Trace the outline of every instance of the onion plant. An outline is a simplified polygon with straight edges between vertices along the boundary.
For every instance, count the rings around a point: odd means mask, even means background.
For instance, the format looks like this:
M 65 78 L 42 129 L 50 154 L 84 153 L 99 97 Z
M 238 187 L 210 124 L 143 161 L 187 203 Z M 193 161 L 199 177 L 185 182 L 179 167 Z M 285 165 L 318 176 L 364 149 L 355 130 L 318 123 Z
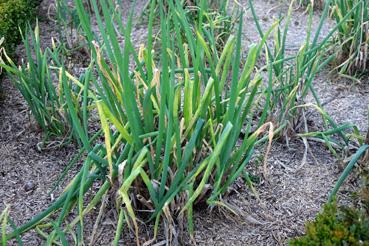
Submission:
M 83 78 L 78 79 L 66 71 L 62 63 L 51 60 L 59 78 L 58 97 L 49 100 L 49 88 L 56 95 L 56 89 L 52 87 L 50 67 L 36 40 L 36 54 L 41 57 L 29 73 L 24 64 L 19 71 L 13 63 L 1 65 L 20 78 L 19 89 L 39 99 L 27 101 L 44 122 L 55 113 L 41 114 L 37 110 L 50 108 L 47 104 L 34 104 L 42 98 L 52 101 L 51 109 L 56 108 L 56 116 L 61 115 L 67 119 L 70 127 L 82 144 L 81 152 L 86 152 L 81 170 L 72 180 L 63 193 L 50 207 L 7 235 L 5 241 L 34 228 L 46 239 L 47 245 L 58 244 L 66 245 L 70 241 L 77 245 L 84 244 L 85 216 L 100 204 L 104 207 L 104 197 L 113 194 L 118 216 L 115 237 L 111 239 L 113 245 L 119 245 L 124 228 L 133 230 L 139 245 L 139 219 L 154 223 L 153 238 L 145 243 L 155 242 L 160 224 L 164 224 L 169 242 L 176 236 L 176 225 L 187 224 L 187 231 L 193 236 L 193 207 L 200 203 L 205 203 L 210 207 L 221 207 L 237 212 L 222 199 L 234 181 L 243 174 L 245 166 L 251 162 L 255 147 L 269 140 L 265 147 L 264 174 L 267 174 L 266 162 L 271 142 L 275 134 L 282 134 L 288 126 L 296 127 L 306 95 L 311 92 L 317 100 L 316 107 L 332 128 L 315 135 L 324 137 L 339 133 L 346 142 L 345 126 L 338 127 L 324 111 L 312 85 L 316 73 L 334 57 L 324 57 L 322 52 L 336 28 L 320 41 L 321 28 L 328 13 L 328 2 L 325 8 L 317 31 L 313 36 L 311 30 L 312 13 L 310 9 L 308 32 L 306 39 L 296 56 L 286 57 L 286 38 L 291 10 L 283 27 L 278 20 L 266 31 L 262 30 L 250 0 L 250 6 L 261 37 L 259 43 L 250 45 L 245 60 L 241 48 L 243 20 L 241 13 L 236 34 L 228 37 L 223 48 L 218 50 L 216 32 L 207 12 L 207 1 L 200 0 L 195 22 L 191 21 L 181 0 L 152 0 L 149 5 L 148 40 L 137 49 L 132 42 L 132 14 L 125 25 L 122 19 L 122 9 L 111 0 L 105 1 L 90 0 L 98 28 L 92 28 L 90 11 L 86 10 L 82 0 L 75 0 L 76 9 L 92 59 L 91 66 Z M 97 112 L 101 130 L 93 137 L 88 135 L 88 112 Z M 154 46 L 154 16 L 159 13 L 159 26 L 160 47 Z M 267 60 L 263 69 L 257 69 L 256 63 L 264 49 Z M 29 93 L 30 75 L 39 80 L 38 86 Z M 85 195 L 94 186 L 100 189 L 89 198 Z M 269 35 L 275 32 L 274 44 L 267 43 Z M 95 144 L 93 140 L 101 134 L 103 141 Z M 262 79 L 266 70 L 267 80 Z M 52 49 L 46 54 L 54 54 Z
M 223 49 L 236 24 L 239 20 L 240 13 L 237 2 L 231 5 L 229 0 L 224 1 L 216 0 L 208 0 L 204 1 L 200 0 L 189 1 L 185 0 L 176 1 L 176 4 L 180 4 L 183 9 L 183 13 L 186 17 L 188 24 L 195 26 L 199 24 L 207 27 L 205 35 L 213 36 L 216 47 L 219 52 Z M 164 2 L 165 14 L 171 15 L 172 13 L 168 2 Z M 150 4 L 149 0 L 141 15 L 148 16 Z M 199 21 L 199 11 L 203 11 L 203 19 Z M 157 6 L 154 11 L 156 12 L 155 16 L 159 16 L 159 9 Z M 183 42 L 188 43 L 186 39 L 186 35 L 182 35 Z M 170 32 L 174 31 L 175 26 L 172 26 Z M 154 47 L 158 50 L 159 47 Z
M 78 49 L 83 44 L 77 43 L 80 41 L 78 37 L 78 32 L 79 20 L 77 15 L 75 9 L 68 7 L 68 0 L 55 0 L 55 16 L 57 24 L 56 26 L 61 45 L 61 52 L 67 52 L 71 49 Z
M 365 0 L 334 0 L 333 5 L 333 16 L 339 25 L 337 39 L 337 43 L 339 47 L 338 61 L 338 69 L 340 73 L 352 75 L 359 74 L 367 71 L 368 65 L 369 27 L 369 2 Z M 350 16 L 344 20 L 344 19 L 346 15 Z
M 333 120 L 324 110 L 321 102 L 314 88 L 313 83 L 315 76 L 319 72 L 334 59 L 334 55 L 327 55 L 330 45 L 329 41 L 339 27 L 339 24 L 334 28 L 325 36 L 322 35 L 322 26 L 328 15 L 329 7 L 332 1 L 326 1 L 318 27 L 314 34 L 312 31 L 312 19 L 313 15 L 312 6 L 308 6 L 308 23 L 305 40 L 295 55 L 289 56 L 286 53 L 286 45 L 287 37 L 294 1 L 292 1 L 287 16 L 283 19 L 279 19 L 279 24 L 274 33 L 274 39 L 266 43 L 266 55 L 267 61 L 265 67 L 268 76 L 268 90 L 271 92 L 266 105 L 271 110 L 270 117 L 273 121 L 281 125 L 285 125 L 282 135 L 287 136 L 292 133 L 297 133 L 302 126 L 306 125 L 303 112 L 307 107 L 312 108 L 319 112 L 322 117 L 324 125 L 324 130 L 320 132 L 303 134 L 297 134 L 301 137 L 313 136 L 320 139 L 329 145 L 331 141 L 337 144 L 337 141 L 330 136 L 339 135 L 342 142 L 339 142 L 342 147 L 347 146 L 349 139 L 345 131 L 353 127 L 350 123 L 339 126 Z M 260 35 L 263 39 L 264 34 L 253 6 L 252 0 L 249 0 L 250 8 Z M 305 99 L 310 92 L 315 100 L 315 104 L 306 104 Z
M 85 96 L 94 100 L 100 119 L 104 142 L 93 146 L 89 143 L 87 135 L 83 137 L 84 148 L 88 153 L 81 170 L 68 186 L 63 194 L 46 210 L 7 236 L 11 238 L 37 226 L 42 235 L 47 237 L 47 243 L 65 243 L 69 233 L 77 245 L 83 242 L 84 216 L 92 210 L 111 189 L 116 189 L 115 203 L 119 216 L 116 234 L 112 244 L 118 245 L 124 224 L 133 229 L 139 241 L 137 211 L 147 211 L 144 217 L 155 222 L 154 241 L 160 221 L 166 221 L 169 236 L 176 235 L 172 229 L 176 220 L 179 224 L 187 221 L 189 234 L 193 233 L 192 215 L 194 206 L 200 202 L 205 202 L 211 207 L 217 206 L 232 209 L 221 199 L 230 186 L 242 173 L 246 165 L 250 162 L 255 146 L 269 139 L 266 151 L 267 156 L 273 136 L 273 125 L 263 117 L 255 121 L 257 113 L 267 114 L 258 102 L 265 101 L 265 89 L 255 65 L 270 30 L 259 44 L 251 45 L 246 61 L 241 60 L 241 49 L 242 17 L 239 24 L 237 35 L 229 38 L 221 54 L 217 53 L 213 34 L 207 31 L 207 25 L 200 25 L 206 16 L 202 8 L 198 13 L 199 24 L 195 27 L 190 25 L 181 4 L 167 0 L 172 15 L 165 15 L 163 1 L 151 1 L 147 44 L 136 51 L 131 41 L 132 18 L 123 26 L 120 10 L 110 1 L 101 1 L 102 16 L 100 16 L 96 0 L 92 0 L 99 29 L 99 35 L 94 33 L 89 23 L 90 17 L 80 0 L 75 1 L 82 26 L 91 49 L 92 57 L 96 63 L 97 77 L 91 77 L 94 86 L 88 88 L 77 80 L 72 79 L 81 90 L 88 90 Z M 158 5 L 160 12 L 160 24 L 161 48 L 159 54 L 154 50 L 152 38 L 154 10 Z M 86 201 L 85 194 L 95 182 L 103 183 L 93 199 Z M 71 221 L 66 219 L 74 208 L 79 214 Z M 82 128 L 80 121 L 74 119 L 73 124 L 77 130 Z M 46 227 L 52 229 L 49 234 L 41 229 Z M 121 36 L 125 37 L 123 46 L 118 40 Z M 51 220 L 50 214 L 58 214 L 55 220 Z M 189 43 L 184 43 L 182 37 L 183 33 Z
M 25 52 L 26 60 L 22 60 L 22 64 L 18 66 L 9 56 L 8 57 L 4 49 L 4 59 L 0 61 L 0 67 L 4 68 L 27 103 L 35 120 L 40 128 L 45 132 L 45 139 L 49 139 L 53 137 L 67 137 L 73 133 L 72 128 L 72 112 L 76 111 L 77 117 L 86 122 L 87 118 L 86 110 L 88 101 L 82 101 L 83 92 L 78 86 L 71 86 L 71 80 L 67 76 L 63 76 L 62 69 L 63 65 L 59 58 L 59 50 L 55 45 L 51 48 L 42 49 L 40 40 L 38 24 L 36 26 L 33 33 L 29 26 L 23 37 L 23 44 L 25 48 Z M 87 83 L 90 79 L 91 74 L 88 70 L 81 78 L 81 83 Z M 75 138 L 80 138 L 76 133 Z M 57 66 L 57 70 L 52 68 Z M 59 83 L 54 83 L 56 79 Z

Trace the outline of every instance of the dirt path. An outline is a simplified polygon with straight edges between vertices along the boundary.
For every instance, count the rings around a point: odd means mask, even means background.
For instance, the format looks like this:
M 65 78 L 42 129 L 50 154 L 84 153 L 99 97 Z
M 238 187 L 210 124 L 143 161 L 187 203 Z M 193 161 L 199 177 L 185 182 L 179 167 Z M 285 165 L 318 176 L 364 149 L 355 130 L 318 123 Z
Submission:
M 53 195 L 55 198 L 59 192 L 55 192 L 52 196 L 47 194 L 65 167 L 67 162 L 75 152 L 72 146 L 60 149 L 52 149 L 39 151 L 37 146 L 41 141 L 41 136 L 39 132 L 30 125 L 27 113 L 27 108 L 19 95 L 10 83 L 8 79 L 4 79 L 3 84 L 6 94 L 6 100 L 0 104 L 0 199 L 0 211 L 6 205 L 10 205 L 12 218 L 17 225 L 21 224 L 43 210 L 47 205 L 51 204 Z M 40 242 L 35 236 L 24 236 L 25 245 L 40 245 Z
M 241 182 L 235 183 L 235 188 L 225 200 L 244 214 L 241 218 L 233 217 L 216 209 L 210 213 L 208 209 L 196 210 L 196 241 L 201 245 L 284 245 L 288 238 L 302 235 L 305 221 L 312 219 L 324 203 L 340 172 L 335 160 L 322 144 L 310 143 L 311 151 L 314 155 L 309 154 L 306 163 L 302 165 L 302 159 L 305 148 L 301 141 L 295 140 L 288 146 L 275 141 L 268 163 L 269 173 L 269 181 L 263 181 L 256 186 L 259 199 Z M 3 85 L 6 95 L 5 101 L 0 103 L 0 211 L 6 204 L 11 206 L 11 215 L 16 225 L 23 223 L 52 203 L 52 196 L 47 194 L 75 151 L 75 146 L 39 151 L 36 146 L 41 140 L 41 134 L 29 120 L 27 106 L 9 80 L 5 78 Z M 367 130 L 366 112 L 369 102 L 369 86 L 349 87 L 340 81 L 333 83 L 331 77 L 323 71 L 315 81 L 315 87 L 323 100 L 333 97 L 337 98 L 325 107 L 338 123 L 351 122 L 358 125 L 362 131 Z M 273 16 L 278 17 L 280 11 L 287 12 L 287 6 L 276 1 L 255 1 L 257 11 L 265 27 L 273 22 Z M 294 14 L 290 31 L 289 42 L 291 52 L 296 49 L 303 40 L 306 22 L 302 12 L 298 11 Z M 48 21 L 45 15 L 49 1 L 45 0 L 41 12 L 45 17 L 40 22 L 43 39 L 47 42 L 55 34 L 52 22 Z M 258 40 L 258 36 L 249 15 L 245 17 L 245 45 Z M 113 232 L 114 213 L 106 213 L 102 221 L 102 230 Z M 28 233 L 23 237 L 24 245 L 40 245 L 43 241 L 34 233 Z M 98 236 L 96 245 L 107 245 L 107 234 Z M 351 188 L 347 184 L 341 193 L 340 199 L 344 200 Z M 256 161 L 249 164 L 249 171 L 257 175 Z M 141 28 L 136 34 L 138 40 L 142 40 L 145 30 Z M 318 20 L 319 12 L 314 18 L 314 24 Z M 52 195 L 57 196 L 59 189 Z M 325 30 L 330 30 L 328 25 Z

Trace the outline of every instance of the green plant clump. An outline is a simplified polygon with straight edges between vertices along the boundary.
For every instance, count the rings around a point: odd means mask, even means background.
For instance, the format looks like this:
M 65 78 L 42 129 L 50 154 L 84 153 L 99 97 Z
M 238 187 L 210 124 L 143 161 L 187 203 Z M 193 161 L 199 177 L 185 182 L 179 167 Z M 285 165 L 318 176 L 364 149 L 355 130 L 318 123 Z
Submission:
M 339 46 L 339 53 L 337 59 L 339 73 L 354 75 L 360 73 L 366 72 L 368 67 L 368 55 L 369 47 L 368 49 L 369 42 L 368 38 L 369 2 L 365 0 L 349 0 L 345 1 L 341 0 L 335 0 L 332 8 L 333 16 L 339 26 L 337 38 L 337 42 Z
M 57 137 L 67 139 L 72 136 L 71 125 L 70 106 L 80 116 L 84 118 L 84 124 L 87 125 L 87 114 L 86 109 L 88 101 L 86 98 L 83 103 L 81 98 L 84 93 L 77 88 L 71 88 L 69 79 L 61 74 L 63 70 L 60 59 L 61 48 L 56 46 L 43 50 L 41 47 L 38 24 L 33 33 L 29 25 L 25 31 L 23 41 L 25 52 L 24 57 L 20 65 L 15 62 L 4 52 L 0 51 L 0 67 L 7 71 L 9 78 L 13 81 L 15 86 L 20 92 L 28 104 L 31 112 L 38 126 L 45 132 L 44 138 L 47 142 L 50 138 Z M 89 70 L 79 78 L 82 84 L 90 79 L 90 70 Z M 66 103 L 67 95 L 63 93 L 67 89 L 71 97 L 70 104 Z M 56 76 L 58 79 L 58 83 L 53 83 Z M 68 82 L 63 81 L 68 79 Z
M 25 224 L 2 238 L 7 241 L 46 222 L 42 231 L 50 244 L 66 241 L 67 236 L 71 235 L 75 245 L 82 245 L 84 241 L 84 217 L 112 190 L 115 194 L 115 204 L 119 215 L 113 245 L 117 245 L 126 227 L 134 231 L 136 240 L 140 244 L 139 225 L 141 217 L 155 224 L 152 241 L 156 240 L 159 224 L 164 221 L 174 229 L 177 223 L 186 225 L 190 235 L 195 234 L 192 215 L 194 206 L 204 201 L 210 206 L 232 209 L 222 198 L 250 161 L 256 145 L 270 140 L 266 150 L 267 155 L 274 132 L 273 125 L 264 117 L 253 123 L 256 114 L 267 115 L 267 109 L 254 102 L 262 102 L 266 100 L 261 76 L 256 69 L 256 64 L 270 30 L 259 44 L 252 45 L 243 66 L 241 55 L 242 17 L 239 24 L 237 34 L 228 38 L 226 45 L 220 54 L 216 51 L 214 28 L 206 25 L 191 26 L 182 5 L 169 1 L 170 14 L 165 14 L 164 1 L 151 1 L 150 6 L 147 46 L 142 46 L 137 50 L 131 41 L 132 14 L 125 26 L 122 17 L 122 9 L 114 6 L 113 1 L 101 1 L 102 16 L 99 12 L 97 1 L 92 1 L 101 38 L 97 35 L 89 22 L 91 17 L 84 7 L 82 0 L 76 0 L 75 4 L 91 53 L 96 72 L 82 82 L 68 73 L 61 64 L 53 63 L 59 69 L 60 89 L 56 94 L 66 99 L 60 105 L 67 108 L 75 131 L 87 153 L 82 169 L 65 191 L 50 207 Z M 34 40 L 35 53 L 39 54 L 38 65 L 25 65 L 21 72 L 10 66 L 1 65 L 18 79 L 20 91 L 34 99 L 44 98 L 49 91 L 48 73 L 42 74 L 40 70 L 47 71 L 44 52 L 38 51 L 38 31 L 35 35 L 29 36 L 24 40 Z M 104 143 L 94 144 L 87 131 L 87 109 L 98 113 Z M 153 47 L 153 22 L 157 7 L 160 14 L 160 34 L 161 46 L 158 52 Z M 103 184 L 92 200 L 88 201 L 85 195 L 92 185 Z M 29 89 L 33 83 L 33 71 L 43 75 L 35 78 L 45 82 L 45 88 L 35 86 L 29 94 Z M 84 106 L 85 112 L 79 113 L 77 95 L 83 95 L 83 105 L 92 100 L 90 107 Z M 49 105 L 36 104 L 30 99 L 28 104 L 36 109 L 48 109 Z M 79 215 L 65 226 L 65 220 L 73 210 Z M 199 23 L 204 23 L 206 7 L 198 12 Z M 118 38 L 124 35 L 125 40 L 123 49 Z M 50 222 L 51 214 L 59 215 L 57 220 Z M 166 233 L 170 236 L 176 234 L 170 228 Z M 182 34 L 186 37 L 187 44 L 183 42 Z M 41 112 L 41 120 L 47 115 Z M 202 0 L 202 7 L 207 3 Z M 72 88 L 77 88 L 74 94 Z M 138 214 L 144 210 L 148 212 Z M 50 233 L 43 230 L 50 229 Z
M 318 214 L 315 221 L 307 223 L 306 228 L 306 235 L 290 241 L 290 245 L 369 245 L 369 184 L 367 180 L 365 187 L 357 194 L 360 199 L 358 203 L 362 207 L 337 207 L 336 201 L 326 204 L 322 212 Z
M 113 193 L 118 217 L 112 245 L 120 245 L 122 234 L 133 231 L 139 246 L 143 239 L 139 234 L 141 220 L 155 225 L 150 238 L 144 238 L 146 245 L 157 241 L 159 225 L 163 223 L 168 242 L 175 241 L 177 236 L 187 231 L 193 239 L 194 234 L 193 211 L 196 205 L 206 203 L 210 208 L 219 207 L 237 213 L 237 209 L 223 199 L 234 181 L 241 176 L 246 165 L 250 164 L 256 147 L 265 144 L 264 173 L 267 177 L 267 158 L 273 138 L 278 135 L 298 117 L 300 104 L 310 90 L 313 94 L 312 83 L 315 74 L 332 59 L 323 60 L 322 51 L 333 31 L 322 42 L 318 43 L 321 27 L 328 12 L 328 6 L 324 10 L 318 30 L 313 35 L 309 24 L 306 41 L 295 57 L 285 57 L 285 46 L 288 24 L 283 28 L 278 20 L 268 30 L 262 31 L 251 1 L 250 5 L 260 36 L 259 43 L 250 45 L 246 58 L 242 56 L 243 13 L 239 19 L 238 28 L 235 34 L 224 37 L 225 44 L 222 49 L 218 49 L 219 34 L 214 20 L 209 17 L 207 1 L 201 0 L 196 23 L 192 22 L 181 1 L 150 1 L 146 44 L 136 48 L 132 42 L 133 11 L 125 24 L 121 6 L 116 6 L 113 1 L 90 0 L 98 29 L 91 24 L 92 14 L 86 9 L 82 0 L 74 1 L 83 34 L 91 54 L 91 63 L 84 76 L 79 79 L 68 73 L 62 62 L 58 62 L 58 50 L 54 48 L 43 51 L 40 47 L 37 26 L 34 34 L 27 32 L 24 38 L 28 62 L 18 67 L 8 59 L 9 66 L 0 61 L 0 66 L 12 74 L 15 84 L 27 101 L 33 114 L 44 131 L 54 135 L 66 134 L 58 131 L 63 122 L 82 145 L 79 160 L 85 159 L 80 171 L 69 184 L 62 195 L 48 208 L 24 224 L 1 236 L 3 241 L 11 240 L 28 231 L 35 228 L 46 240 L 48 245 L 57 244 L 67 245 L 69 240 L 76 245 L 82 245 L 85 241 L 85 217 L 98 206 L 103 212 L 105 205 L 104 199 Z M 105 141 L 95 141 L 88 131 L 89 117 L 92 113 L 99 117 L 100 129 L 96 136 Z M 259 69 L 257 65 L 264 49 L 267 63 L 264 68 Z M 95 185 L 100 188 L 91 199 L 86 195 Z M 53 87 L 52 73 L 57 73 L 59 80 L 58 88 Z M 159 33 L 156 41 L 154 21 L 158 14 Z M 268 45 L 268 37 L 275 32 L 274 45 Z M 337 129 L 332 120 L 327 120 L 335 129 L 321 135 L 328 136 Z M 267 84 L 262 76 L 265 69 L 268 73 Z M 157 39 L 161 47 L 154 47 Z M 30 60 L 33 51 L 37 57 Z M 312 20 L 311 8 L 308 22 Z M 174 228 L 180 228 L 177 234 Z
M 39 0 L 0 0 L 0 39 L 4 37 L 4 42 L 3 44 L 8 53 L 13 53 L 15 46 L 21 39 L 19 28 L 23 28 L 30 19 L 35 13 L 36 6 L 38 5 Z

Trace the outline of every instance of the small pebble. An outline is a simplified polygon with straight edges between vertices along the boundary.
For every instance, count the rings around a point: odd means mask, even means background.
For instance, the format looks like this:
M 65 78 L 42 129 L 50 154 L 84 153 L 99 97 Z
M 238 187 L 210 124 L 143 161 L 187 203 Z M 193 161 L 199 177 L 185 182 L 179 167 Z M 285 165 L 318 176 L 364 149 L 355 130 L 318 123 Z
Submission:
M 33 183 L 35 182 L 29 181 L 24 185 L 24 190 L 27 192 L 35 189 L 36 187 L 37 186 Z

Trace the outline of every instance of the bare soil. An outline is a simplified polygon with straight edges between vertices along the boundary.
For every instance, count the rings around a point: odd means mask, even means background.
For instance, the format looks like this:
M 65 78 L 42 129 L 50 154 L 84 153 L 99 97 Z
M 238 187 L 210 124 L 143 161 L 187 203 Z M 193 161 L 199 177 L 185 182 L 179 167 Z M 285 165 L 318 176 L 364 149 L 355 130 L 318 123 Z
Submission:
M 225 202 L 239 212 L 240 216 L 235 216 L 228 211 L 218 209 L 210 210 L 205 207 L 197 209 L 195 213 L 195 240 L 200 245 L 285 245 L 289 239 L 303 234 L 305 222 L 314 218 L 316 214 L 327 200 L 328 194 L 342 170 L 342 166 L 321 143 L 310 142 L 306 162 L 303 162 L 305 147 L 301 140 L 295 139 L 287 145 L 275 141 L 268 160 L 269 179 L 263 179 L 255 186 L 257 195 L 244 185 L 243 180 L 238 180 L 228 196 L 224 197 Z M 0 211 L 8 204 L 11 209 L 11 217 L 17 225 L 24 223 L 48 206 L 62 191 L 63 184 L 51 194 L 49 194 L 55 182 L 77 150 L 76 146 L 57 147 L 57 144 L 40 149 L 39 144 L 42 140 L 42 134 L 32 121 L 26 104 L 9 79 L 5 78 L 2 83 L 6 96 L 0 104 Z M 313 83 L 322 101 L 329 101 L 325 108 L 338 123 L 350 122 L 357 125 L 362 132 L 368 129 L 367 108 L 369 104 L 369 87 L 366 79 L 359 85 L 354 86 L 343 79 L 334 78 L 327 70 L 320 73 Z M 284 1 L 273 1 L 261 0 L 254 3 L 264 28 L 268 27 L 281 13 L 285 14 L 288 8 Z M 307 18 L 303 10 L 297 10 L 293 15 L 293 19 L 289 32 L 289 49 L 292 53 L 297 50 L 305 36 Z M 40 11 L 40 24 L 42 39 L 46 45 L 50 44 L 51 37 L 57 36 L 55 24 L 46 13 L 52 0 L 43 0 Z M 108 235 L 113 235 L 116 213 L 108 208 L 102 219 L 101 231 L 93 245 L 109 245 L 112 239 Z M 250 13 L 245 16 L 244 49 L 252 42 L 257 42 L 259 38 L 254 26 Z M 21 237 L 25 245 L 41 245 L 44 241 L 39 235 L 32 231 Z M 355 179 L 351 178 L 341 190 L 338 201 L 346 202 L 355 184 Z M 135 31 L 135 45 L 144 42 L 146 30 L 139 25 Z M 261 177 L 256 158 L 247 168 L 250 173 Z M 73 68 L 75 73 L 83 69 L 84 57 L 78 56 Z M 134 244 L 134 240 L 129 235 L 121 245 Z M 71 179 L 78 169 L 78 165 L 68 175 L 66 182 Z M 318 11 L 314 17 L 314 25 L 316 29 L 320 14 Z M 314 113 L 309 120 L 319 122 L 319 115 Z M 136 14 L 142 7 L 143 1 L 137 1 Z M 329 22 L 323 28 L 323 33 L 327 33 L 331 26 Z M 88 224 L 94 224 L 96 217 L 90 215 Z M 20 45 L 18 55 L 22 58 L 22 48 Z M 151 233 L 142 231 L 142 234 L 150 237 Z M 240 1 L 243 6 L 247 4 L 246 0 Z M 150 225 L 145 229 L 150 230 Z

